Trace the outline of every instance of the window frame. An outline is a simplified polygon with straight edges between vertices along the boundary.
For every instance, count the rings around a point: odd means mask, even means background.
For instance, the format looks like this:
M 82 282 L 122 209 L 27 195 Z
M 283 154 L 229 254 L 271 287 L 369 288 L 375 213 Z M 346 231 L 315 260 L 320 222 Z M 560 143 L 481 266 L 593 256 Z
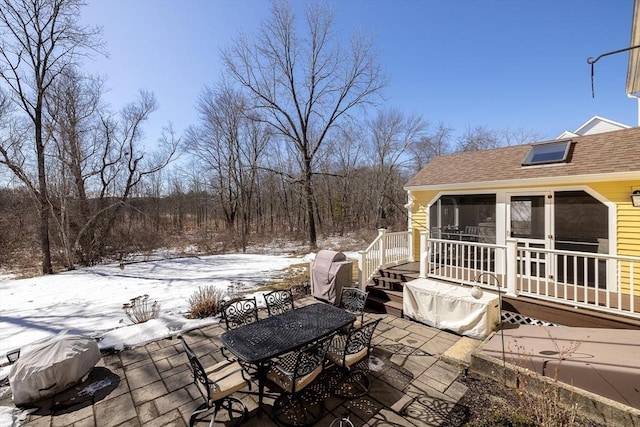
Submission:
M 567 161 L 572 142 L 571 138 L 566 140 L 562 140 L 546 142 L 542 143 L 532 144 L 521 166 L 530 166 L 560 163 L 566 163 Z M 536 156 L 547 154 L 556 154 L 556 149 L 550 153 L 544 151 L 544 149 L 555 146 L 561 146 L 564 145 L 564 148 L 561 153 L 561 157 L 555 156 L 552 158 L 540 160 L 534 160 Z

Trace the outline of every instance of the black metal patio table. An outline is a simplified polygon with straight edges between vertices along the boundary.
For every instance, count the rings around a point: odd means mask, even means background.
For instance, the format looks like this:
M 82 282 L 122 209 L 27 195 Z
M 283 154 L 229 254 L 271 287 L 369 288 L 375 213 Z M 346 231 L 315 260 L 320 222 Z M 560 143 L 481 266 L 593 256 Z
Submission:
M 315 303 L 278 315 L 269 317 L 222 334 L 221 339 L 224 347 L 242 361 L 256 366 L 259 390 L 259 399 L 258 410 L 261 411 L 266 378 L 270 360 L 301 347 L 338 330 L 354 322 L 355 316 L 338 307 L 323 303 Z

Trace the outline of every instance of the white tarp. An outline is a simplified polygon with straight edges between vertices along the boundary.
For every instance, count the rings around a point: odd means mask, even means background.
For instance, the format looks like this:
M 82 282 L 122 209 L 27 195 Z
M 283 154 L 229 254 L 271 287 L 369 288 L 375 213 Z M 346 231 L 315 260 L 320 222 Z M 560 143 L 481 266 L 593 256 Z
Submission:
M 498 326 L 500 318 L 499 300 L 497 295 L 486 291 L 480 298 L 474 298 L 471 294 L 471 288 L 440 283 L 425 279 L 418 279 L 405 283 L 403 291 L 403 309 L 404 315 L 437 328 L 450 330 L 459 334 L 476 338 L 484 338 L 492 332 Z
M 9 375 L 9 380 L 14 402 L 18 406 L 30 403 L 53 396 L 81 380 L 95 365 L 100 360 L 101 355 L 95 339 L 76 335 L 58 335 L 22 349 L 19 358 L 11 367 Z

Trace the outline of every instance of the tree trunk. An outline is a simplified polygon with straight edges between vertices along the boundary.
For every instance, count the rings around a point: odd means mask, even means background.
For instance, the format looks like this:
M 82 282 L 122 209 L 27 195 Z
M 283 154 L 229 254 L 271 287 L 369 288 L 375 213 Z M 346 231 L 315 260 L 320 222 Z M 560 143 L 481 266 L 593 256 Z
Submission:
M 36 109 L 35 114 L 35 134 L 37 153 L 39 191 L 38 198 L 40 213 L 40 235 L 42 258 L 42 274 L 53 274 L 51 259 L 49 235 L 49 214 L 50 212 L 46 179 L 44 144 L 42 138 L 42 105 L 39 101 L 39 105 Z
M 315 220 L 314 209 L 314 203 L 312 181 L 312 172 L 311 159 L 306 159 L 305 164 L 305 177 L 304 182 L 306 202 L 306 208 L 308 221 L 309 243 L 310 250 L 317 250 L 317 240 Z

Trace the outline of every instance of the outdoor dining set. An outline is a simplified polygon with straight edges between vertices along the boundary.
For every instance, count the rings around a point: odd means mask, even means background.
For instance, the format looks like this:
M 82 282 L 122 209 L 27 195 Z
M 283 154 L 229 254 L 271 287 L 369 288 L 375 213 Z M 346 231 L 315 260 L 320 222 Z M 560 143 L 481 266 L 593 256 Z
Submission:
M 260 319 L 256 298 L 236 298 L 222 304 L 221 315 L 227 330 L 220 336 L 223 346 L 219 349 L 223 361 L 205 369 L 182 335 L 180 337 L 193 372 L 193 381 L 203 396 L 203 402 L 190 416 L 190 427 L 201 417 L 211 412 L 211 426 L 221 411 L 227 422 L 242 424 L 248 414 L 248 409 L 236 393 L 248 389 L 247 393 L 251 393 L 252 379 L 258 383 L 258 401 L 257 416 L 262 416 L 265 386 L 277 390 L 271 412 L 272 420 L 280 425 L 305 426 L 314 424 L 322 417 L 324 410 L 324 399 L 311 387 L 319 378 L 326 368 L 335 369 L 340 378 L 331 388 L 331 394 L 343 399 L 355 399 L 369 393 L 370 381 L 365 369 L 359 369 L 360 364 L 368 360 L 373 334 L 380 319 L 364 322 L 364 308 L 368 293 L 357 288 L 344 287 L 337 305 L 321 301 L 296 309 L 292 290 L 275 290 L 264 295 L 268 316 Z

